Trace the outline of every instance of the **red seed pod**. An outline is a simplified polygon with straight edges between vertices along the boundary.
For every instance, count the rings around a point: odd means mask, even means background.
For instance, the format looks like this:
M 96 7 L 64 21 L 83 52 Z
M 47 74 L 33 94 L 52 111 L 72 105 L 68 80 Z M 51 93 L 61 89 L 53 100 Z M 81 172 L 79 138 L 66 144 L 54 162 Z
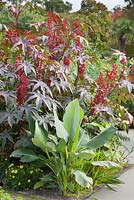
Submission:
M 74 20 L 72 24 L 72 29 L 73 27 L 75 34 L 76 32 L 76 35 L 82 36 L 82 32 L 81 32 L 79 24 L 80 24 L 78 19 Z
M 23 102 L 24 104 L 25 99 L 27 95 L 28 89 L 28 79 L 27 78 L 23 73 L 20 77 L 20 83 L 16 86 L 17 98 L 17 102 L 20 106 Z
M 64 18 L 63 21 L 63 29 L 66 30 L 68 29 L 68 22 L 67 18 Z
M 64 56 L 64 60 L 63 61 L 64 65 L 69 67 L 70 65 L 70 57 L 68 56 Z
M 97 90 L 96 94 L 94 98 L 91 102 L 90 105 L 91 109 L 90 111 L 90 115 L 93 115 L 95 112 L 95 106 L 97 105 L 106 103 L 106 101 L 108 97 L 108 96 L 111 92 L 115 86 L 116 85 L 117 73 L 117 69 L 118 69 L 117 65 L 113 64 L 112 67 L 111 71 L 107 71 L 107 73 L 105 77 L 104 77 L 102 73 L 99 74 L 97 82 L 98 87 Z
M 78 76 L 83 77 L 84 77 L 85 72 L 86 68 L 86 67 L 85 63 L 80 63 L 80 61 L 78 61 Z
M 37 75 L 37 79 L 39 80 L 43 80 L 44 76 L 44 65 L 43 60 L 39 60 L 38 64 Z
M 5 34 L 7 40 L 14 44 L 18 41 L 19 33 L 20 35 L 20 31 L 18 28 L 17 30 L 12 28 L 11 26 L 6 32 L 6 36 Z

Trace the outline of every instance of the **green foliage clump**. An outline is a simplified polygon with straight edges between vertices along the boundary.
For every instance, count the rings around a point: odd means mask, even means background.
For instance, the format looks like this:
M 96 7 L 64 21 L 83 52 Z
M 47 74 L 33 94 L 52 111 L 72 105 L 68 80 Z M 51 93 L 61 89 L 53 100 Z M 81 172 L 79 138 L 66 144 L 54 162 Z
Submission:
M 0 189 L 0 199 L 3 200 L 14 200 L 14 198 L 12 198 L 10 194 L 5 191 L 1 186 Z M 16 200 L 24 200 L 20 197 L 17 197 Z
M 5 174 L 4 183 L 4 187 L 9 189 L 18 190 L 25 190 L 32 189 L 34 185 L 41 176 L 42 174 L 42 170 L 37 167 L 33 165 L 23 164 L 17 165 L 13 163 L 11 163 L 8 167 Z
M 4 197 L 4 200 L 12 200 L 11 195 L 7 193 L 0 187 L 0 199 L 3 199 Z
M 88 191 L 92 191 L 93 185 L 96 178 L 95 176 L 96 172 L 99 173 L 100 169 L 96 169 L 95 172 L 91 173 L 95 166 L 103 168 L 103 169 L 108 168 L 108 169 L 113 168 L 122 168 L 119 164 L 114 162 L 110 160 L 105 160 L 106 157 L 102 157 L 101 156 L 101 152 L 99 152 L 99 157 L 98 158 L 96 150 L 104 146 L 105 143 L 109 142 L 114 134 L 116 134 L 116 128 L 112 127 L 112 126 L 102 130 L 99 135 L 91 139 L 88 134 L 83 130 L 80 127 L 82 121 L 84 116 L 84 113 L 79 104 L 78 99 L 75 99 L 69 103 L 65 110 L 65 113 L 63 117 L 63 122 L 59 120 L 56 110 L 54 108 L 54 117 L 55 121 L 56 135 L 51 135 L 51 133 L 48 133 L 39 126 L 38 122 L 36 120 L 34 137 L 31 139 L 34 145 L 40 148 L 41 152 L 40 155 L 37 151 L 24 148 L 18 149 L 12 152 L 11 157 L 20 157 L 22 162 L 31 162 L 35 161 L 39 163 L 41 162 L 44 167 L 48 167 L 50 171 L 47 175 L 43 176 L 40 181 L 36 184 L 34 188 L 42 187 L 47 184 L 52 184 L 60 190 L 64 195 L 75 192 L 77 193 L 82 192 L 88 189 Z M 101 183 L 104 181 L 102 177 L 99 183 Z M 111 175 L 111 171 L 107 174 Z M 100 157 L 102 158 L 100 162 Z M 110 176 L 109 179 L 110 182 Z
M 85 29 L 87 29 L 88 30 L 84 32 L 87 33 L 86 37 L 88 40 L 91 46 L 92 46 L 99 50 L 99 52 L 103 52 L 106 49 L 108 49 L 108 43 L 111 39 L 109 30 L 110 30 L 112 23 L 109 13 L 106 6 L 100 2 L 98 3 L 94 0 L 83 0 L 81 3 L 81 8 L 78 12 L 80 15 L 81 22 L 84 23 Z

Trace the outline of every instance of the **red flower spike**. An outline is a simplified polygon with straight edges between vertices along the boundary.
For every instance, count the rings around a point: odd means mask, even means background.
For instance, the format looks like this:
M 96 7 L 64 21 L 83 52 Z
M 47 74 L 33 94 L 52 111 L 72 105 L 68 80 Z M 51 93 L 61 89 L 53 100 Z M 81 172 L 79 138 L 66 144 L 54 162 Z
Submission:
M 68 56 L 64 56 L 64 60 L 63 61 L 64 65 L 68 66 L 69 68 L 70 64 L 70 57 Z
M 20 83 L 16 86 L 17 98 L 17 102 L 20 106 L 23 102 L 24 104 L 25 99 L 27 95 L 28 89 L 28 79 L 27 78 L 23 73 L 20 77 Z
M 80 63 L 82 62 L 78 61 L 78 76 L 83 77 L 84 77 L 85 72 L 86 68 L 86 67 L 85 63 Z
M 27 78 L 23 73 L 20 77 L 20 83 L 25 85 L 28 86 L 28 79 Z
M 117 71 L 118 68 L 116 64 L 113 64 L 112 67 L 111 71 L 107 71 L 107 73 L 105 77 L 103 77 L 102 73 L 99 74 L 97 82 L 98 87 L 96 95 L 90 104 L 91 109 L 90 111 L 90 115 L 93 115 L 95 112 L 95 106 L 97 105 L 106 103 L 106 102 L 108 96 L 111 92 L 115 86 L 116 85 Z
M 77 37 L 75 41 L 75 45 L 77 49 L 81 49 L 82 48 L 82 44 L 79 37 Z
M 11 26 L 8 30 L 7 32 L 6 30 L 6 39 L 12 43 L 14 44 L 18 41 L 19 33 L 20 35 L 20 30 L 19 29 L 15 30 L 17 29 L 14 30 Z
M 63 19 L 63 29 L 66 30 L 68 29 L 68 21 L 65 17 L 65 19 Z
M 43 80 L 44 76 L 44 65 L 43 60 L 39 60 L 38 64 L 38 68 L 37 71 L 38 69 L 37 74 L 37 79 L 39 80 Z
M 78 19 L 77 19 L 73 21 L 72 28 L 73 28 L 75 33 L 76 33 L 76 35 L 82 36 L 82 31 L 81 33 L 79 24 L 80 23 Z
M 25 41 L 26 39 L 30 44 L 35 45 L 37 43 L 35 41 L 36 35 L 32 33 L 31 32 L 26 30 L 24 33 L 25 37 Z

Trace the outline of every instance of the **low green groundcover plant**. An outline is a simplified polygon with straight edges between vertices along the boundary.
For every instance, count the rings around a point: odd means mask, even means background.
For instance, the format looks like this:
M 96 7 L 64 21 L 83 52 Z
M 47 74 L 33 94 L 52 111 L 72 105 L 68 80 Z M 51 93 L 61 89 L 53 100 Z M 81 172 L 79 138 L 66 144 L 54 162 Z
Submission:
M 32 189 L 37 180 L 42 176 L 42 172 L 44 172 L 36 166 L 32 165 L 24 164 L 17 165 L 13 163 L 11 163 L 8 167 L 6 171 L 4 182 L 4 186 L 9 189 L 18 190 L 25 190 Z
M 5 188 L 11 190 L 9 189 L 21 191 L 22 190 L 27 190 L 32 189 L 34 185 L 41 176 L 42 176 L 43 170 L 36 165 L 31 164 L 27 163 L 20 163 L 15 161 L 14 158 L 11 162 L 11 159 L 2 159 L 1 157 L 0 162 L 0 185 L 1 185 Z
M 14 200 L 14 198 L 12 198 L 10 194 L 5 191 L 1 186 L 0 189 L 0 199 L 3 200 Z M 22 197 L 17 197 L 16 200 L 23 200 Z

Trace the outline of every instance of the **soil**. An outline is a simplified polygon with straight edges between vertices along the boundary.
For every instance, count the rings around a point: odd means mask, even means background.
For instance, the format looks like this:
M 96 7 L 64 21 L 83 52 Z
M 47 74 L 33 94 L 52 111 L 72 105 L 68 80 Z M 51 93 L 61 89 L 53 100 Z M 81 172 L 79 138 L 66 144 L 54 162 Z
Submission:
M 96 187 L 92 193 L 88 193 L 82 196 L 67 196 L 59 195 L 59 193 L 55 190 L 49 189 L 51 190 L 42 189 L 34 190 L 26 192 L 18 192 L 14 194 L 13 195 L 12 193 L 13 197 L 18 197 L 18 196 L 23 198 L 23 200 L 87 200 L 91 195 L 93 193 L 100 189 L 102 187 Z
M 74 196 L 75 197 L 70 196 L 72 197 L 67 197 L 62 195 L 58 195 L 60 194 L 54 190 L 47 190 L 43 189 L 39 189 L 37 190 L 25 192 L 20 192 L 22 191 L 12 194 L 14 198 L 15 197 L 19 196 L 21 197 L 25 200 L 33 200 L 31 199 L 36 200 L 75 200 L 79 198 Z

